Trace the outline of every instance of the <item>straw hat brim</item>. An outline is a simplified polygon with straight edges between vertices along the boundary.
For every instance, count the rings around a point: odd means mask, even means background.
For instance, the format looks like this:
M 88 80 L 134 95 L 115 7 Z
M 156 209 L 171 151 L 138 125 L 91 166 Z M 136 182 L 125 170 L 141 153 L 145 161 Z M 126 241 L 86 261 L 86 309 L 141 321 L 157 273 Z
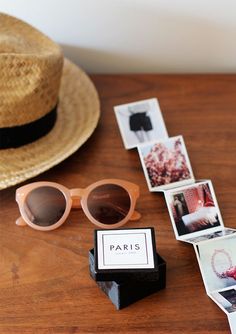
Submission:
M 53 128 L 48 134 L 36 141 L 16 149 L 4 149 L 0 151 L 0 190 L 16 184 L 33 177 L 51 168 L 64 160 L 77 150 L 90 136 L 93 132 L 98 122 L 100 113 L 100 106 L 97 92 L 93 84 L 87 75 L 77 66 L 65 58 L 59 95 L 59 99 L 57 121 Z

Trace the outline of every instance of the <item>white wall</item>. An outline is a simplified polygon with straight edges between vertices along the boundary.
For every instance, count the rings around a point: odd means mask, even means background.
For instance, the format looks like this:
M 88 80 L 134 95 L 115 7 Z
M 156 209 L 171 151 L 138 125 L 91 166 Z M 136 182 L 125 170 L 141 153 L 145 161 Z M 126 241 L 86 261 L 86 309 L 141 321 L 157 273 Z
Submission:
M 30 23 L 48 35 L 63 46 L 65 55 L 89 72 L 97 73 L 140 72 L 235 72 L 236 68 L 236 0 L 230 0 L 38 0 L 0 0 L 0 11 L 14 15 Z

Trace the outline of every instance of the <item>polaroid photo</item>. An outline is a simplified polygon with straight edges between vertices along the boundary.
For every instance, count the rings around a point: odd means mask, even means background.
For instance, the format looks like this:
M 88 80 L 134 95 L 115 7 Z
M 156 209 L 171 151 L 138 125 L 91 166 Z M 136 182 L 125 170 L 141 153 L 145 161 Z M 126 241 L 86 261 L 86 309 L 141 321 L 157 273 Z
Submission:
M 231 287 L 224 290 L 214 292 L 209 294 L 210 298 L 227 314 L 235 312 L 235 316 L 236 314 L 236 287 Z
M 138 144 L 148 142 L 156 139 L 163 138 L 168 138 L 168 134 L 166 128 L 158 102 L 156 98 L 151 98 L 153 99 L 149 99 L 122 105 L 115 106 L 114 109 L 115 114 L 122 138 L 124 145 L 126 149 L 130 149 L 135 148 Z
M 234 334 L 236 333 L 236 315 L 235 313 L 231 313 L 229 314 L 228 315 L 228 319 L 230 327 L 231 333 Z
M 138 150 L 142 166 L 148 186 L 150 191 L 162 191 L 171 188 L 192 183 L 195 181 L 185 145 L 182 135 L 166 139 L 153 141 L 148 143 L 138 145 Z
M 221 290 L 231 288 L 233 289 L 236 288 L 236 235 L 235 234 L 225 237 L 212 240 L 205 241 L 195 245 L 194 246 L 205 287 L 208 294 L 215 292 L 219 292 Z M 226 293 L 223 295 L 226 296 Z
M 236 230 L 234 229 L 225 227 L 221 230 L 212 233 L 208 233 L 197 237 L 186 239 L 186 241 L 192 244 L 198 243 L 204 241 L 217 238 L 227 236 L 236 233 Z
M 204 180 L 206 181 L 197 182 L 187 186 L 175 188 L 164 192 L 165 198 L 176 238 L 177 240 L 194 243 L 188 239 L 191 239 L 201 237 L 206 234 L 218 232 L 223 230 L 224 226 L 212 184 L 210 180 Z

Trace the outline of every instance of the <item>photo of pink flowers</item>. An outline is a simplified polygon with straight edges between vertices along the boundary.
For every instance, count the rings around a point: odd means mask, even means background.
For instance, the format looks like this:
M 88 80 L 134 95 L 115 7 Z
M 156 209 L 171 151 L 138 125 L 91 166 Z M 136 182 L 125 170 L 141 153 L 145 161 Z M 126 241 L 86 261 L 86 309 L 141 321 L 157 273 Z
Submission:
M 148 185 L 150 191 L 157 191 L 171 188 L 177 186 L 188 184 L 194 182 L 194 178 L 191 166 L 186 149 L 182 135 L 176 137 L 172 137 L 162 141 L 151 142 L 138 146 L 140 158 L 144 172 Z

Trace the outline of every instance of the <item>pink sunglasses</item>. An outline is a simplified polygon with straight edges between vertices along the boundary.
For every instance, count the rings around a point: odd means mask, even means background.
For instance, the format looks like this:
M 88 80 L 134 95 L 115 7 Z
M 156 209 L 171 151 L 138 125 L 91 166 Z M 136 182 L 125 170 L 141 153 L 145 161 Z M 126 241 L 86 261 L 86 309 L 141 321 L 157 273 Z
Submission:
M 21 215 L 21 217 L 17 219 L 16 224 L 20 226 L 28 225 L 37 230 L 46 231 L 52 230 L 57 228 L 65 222 L 70 212 L 71 208 L 82 208 L 85 214 L 90 221 L 101 228 L 116 228 L 121 226 L 130 220 L 139 220 L 140 215 L 135 209 L 136 202 L 139 195 L 139 187 L 132 183 L 126 181 L 115 179 L 105 179 L 92 184 L 84 189 L 68 189 L 62 185 L 52 182 L 36 182 L 21 187 L 16 190 L 16 200 L 18 204 Z

